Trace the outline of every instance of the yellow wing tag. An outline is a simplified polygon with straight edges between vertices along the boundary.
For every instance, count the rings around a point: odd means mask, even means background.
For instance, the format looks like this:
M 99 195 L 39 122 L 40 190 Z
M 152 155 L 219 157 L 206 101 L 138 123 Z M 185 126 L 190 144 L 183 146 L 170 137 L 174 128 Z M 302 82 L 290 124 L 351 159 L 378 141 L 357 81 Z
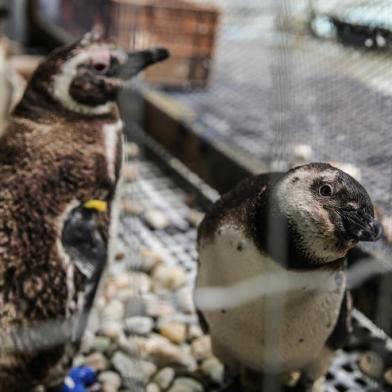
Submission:
M 108 203 L 104 201 L 100 200 L 93 199 L 88 201 L 83 205 L 83 208 L 95 210 L 99 212 L 107 212 L 108 208 Z

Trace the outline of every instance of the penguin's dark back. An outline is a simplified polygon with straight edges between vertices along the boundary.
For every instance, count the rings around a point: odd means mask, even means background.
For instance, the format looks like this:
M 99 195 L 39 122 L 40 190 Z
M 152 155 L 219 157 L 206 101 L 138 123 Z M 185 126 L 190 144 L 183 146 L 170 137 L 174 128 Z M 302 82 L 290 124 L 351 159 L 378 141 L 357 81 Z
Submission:
M 211 208 L 210 210 L 199 227 L 199 239 L 202 237 L 209 236 L 213 233 L 222 221 L 222 219 L 229 219 L 235 215 L 236 222 L 240 222 L 245 225 L 249 210 L 256 201 L 255 195 L 261 195 L 265 192 L 275 183 L 286 174 L 282 172 L 272 172 L 268 173 L 264 173 L 257 176 L 245 179 L 230 191 L 222 196 Z
M 0 280 L 2 284 L 0 292 L 0 327 L 3 333 L 12 335 L 20 326 L 35 325 L 42 322 L 64 320 L 72 313 L 69 306 L 70 289 L 67 280 L 67 270 L 59 243 L 59 236 L 68 206 L 74 203 L 81 203 L 91 199 L 105 200 L 110 205 L 114 196 L 115 188 L 121 165 L 121 140 L 118 141 L 117 156 L 115 162 L 115 181 L 108 173 L 102 129 L 105 125 L 118 119 L 114 112 L 112 117 L 101 117 L 85 119 L 81 115 L 78 122 L 74 116 L 69 119 L 53 116 L 47 121 L 35 121 L 30 118 L 14 116 L 1 138 L 0 149 Z M 29 340 L 21 342 L 24 354 L 16 353 L 12 372 L 29 372 L 28 367 L 37 367 L 32 373 L 39 377 L 63 356 L 65 348 L 61 345 L 45 351 L 30 352 Z M 72 300 L 76 302 L 78 293 L 84 290 L 85 279 L 75 267 L 73 283 L 75 287 Z M 6 386 L 5 381 L 7 369 L 0 369 L 0 387 Z M 108 230 L 110 207 L 105 222 Z M 0 350 L 0 356 L 9 355 Z

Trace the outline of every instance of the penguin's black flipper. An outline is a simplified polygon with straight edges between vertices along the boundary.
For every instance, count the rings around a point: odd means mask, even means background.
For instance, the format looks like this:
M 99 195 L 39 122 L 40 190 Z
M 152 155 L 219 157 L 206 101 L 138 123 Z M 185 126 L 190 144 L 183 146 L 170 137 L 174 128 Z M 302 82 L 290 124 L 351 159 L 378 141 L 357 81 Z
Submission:
M 64 225 L 62 233 L 62 242 L 65 250 L 78 269 L 85 278 L 84 297 L 84 302 L 80 317 L 74 326 L 73 339 L 79 342 L 87 323 L 89 311 L 91 309 L 99 283 L 107 261 L 107 240 L 100 226 L 100 212 L 80 206 L 71 211 Z
M 333 331 L 329 337 L 327 341 L 327 346 L 333 350 L 337 350 L 341 348 L 346 345 L 349 341 L 349 337 L 352 331 L 352 308 L 353 310 L 352 302 L 352 298 L 350 293 L 347 289 L 342 301 L 340 311 L 337 322 Z
M 82 274 L 89 280 L 93 277 L 96 272 L 101 266 L 105 264 L 107 257 L 107 245 L 103 236 L 99 229 L 99 225 L 97 217 L 99 213 L 93 210 L 87 209 L 83 207 L 78 207 L 71 211 L 64 225 L 62 233 L 62 242 L 65 249 L 75 263 Z

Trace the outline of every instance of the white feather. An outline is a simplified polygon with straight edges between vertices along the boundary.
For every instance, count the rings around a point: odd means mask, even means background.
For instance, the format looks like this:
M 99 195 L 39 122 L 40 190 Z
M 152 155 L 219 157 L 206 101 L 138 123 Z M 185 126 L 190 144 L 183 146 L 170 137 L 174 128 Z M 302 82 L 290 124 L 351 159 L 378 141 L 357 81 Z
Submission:
M 85 62 L 89 59 L 90 53 L 87 51 L 83 51 L 63 64 L 60 73 L 54 76 L 53 85 L 53 94 L 56 99 L 64 105 L 64 107 L 72 111 L 88 115 L 101 115 L 109 113 L 115 108 L 115 103 L 111 102 L 96 106 L 89 106 L 81 104 L 74 100 L 70 94 L 70 87 L 73 80 L 77 74 L 77 70 L 79 65 Z
M 202 291 L 201 298 L 197 291 L 208 288 L 220 290 L 220 296 L 214 298 L 214 291 L 209 292 L 209 305 L 203 312 L 209 325 L 216 355 L 229 364 L 239 362 L 255 370 L 262 371 L 279 368 L 281 370 L 295 370 L 314 360 L 323 348 L 336 323 L 345 286 L 345 279 L 342 272 L 325 271 L 317 277 L 314 273 L 288 271 L 277 263 L 260 253 L 252 241 L 247 238 L 239 228 L 229 225 L 224 225 L 216 233 L 214 239 L 202 239 L 200 246 L 200 264 L 197 280 L 196 303 L 199 308 L 207 303 L 207 293 Z M 267 280 L 269 276 L 279 277 L 270 280 L 266 288 L 255 289 L 256 277 L 265 277 Z M 242 301 L 237 301 L 237 295 L 241 297 Z M 229 293 L 233 286 L 236 291 Z M 241 252 L 237 249 L 241 243 Z M 315 288 L 319 282 L 320 289 Z

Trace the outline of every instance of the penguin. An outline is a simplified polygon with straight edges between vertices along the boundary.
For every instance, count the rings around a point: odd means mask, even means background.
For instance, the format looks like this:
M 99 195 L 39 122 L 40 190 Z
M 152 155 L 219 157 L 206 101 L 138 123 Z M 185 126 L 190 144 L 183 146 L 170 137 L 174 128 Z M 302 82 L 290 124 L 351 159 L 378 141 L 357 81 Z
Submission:
M 10 392 L 28 392 L 39 386 L 45 386 L 48 391 L 59 390 L 78 347 L 102 272 L 110 256 L 110 243 L 115 234 L 117 188 L 121 177 L 123 125 L 115 99 L 126 82 L 148 66 L 166 59 L 170 55 L 166 49 L 160 48 L 129 53 L 95 34 L 89 33 L 76 43 L 57 49 L 42 62 L 32 76 L 21 100 L 12 112 L 7 126 L 0 138 L 0 390 Z
M 213 352 L 224 363 L 228 375 L 241 380 L 243 390 L 276 390 L 267 384 L 274 376 L 282 384 L 293 374 L 301 374 L 294 390 L 303 391 L 322 391 L 323 380 L 335 352 L 345 342 L 350 330 L 351 301 L 346 285 L 346 253 L 361 241 L 377 241 L 383 233 L 382 227 L 375 218 L 372 201 L 363 186 L 346 173 L 326 163 L 312 163 L 294 168 L 287 172 L 266 173 L 246 179 L 218 200 L 204 218 L 198 230 L 198 268 L 195 291 L 195 301 L 202 327 L 206 333 L 210 333 Z

